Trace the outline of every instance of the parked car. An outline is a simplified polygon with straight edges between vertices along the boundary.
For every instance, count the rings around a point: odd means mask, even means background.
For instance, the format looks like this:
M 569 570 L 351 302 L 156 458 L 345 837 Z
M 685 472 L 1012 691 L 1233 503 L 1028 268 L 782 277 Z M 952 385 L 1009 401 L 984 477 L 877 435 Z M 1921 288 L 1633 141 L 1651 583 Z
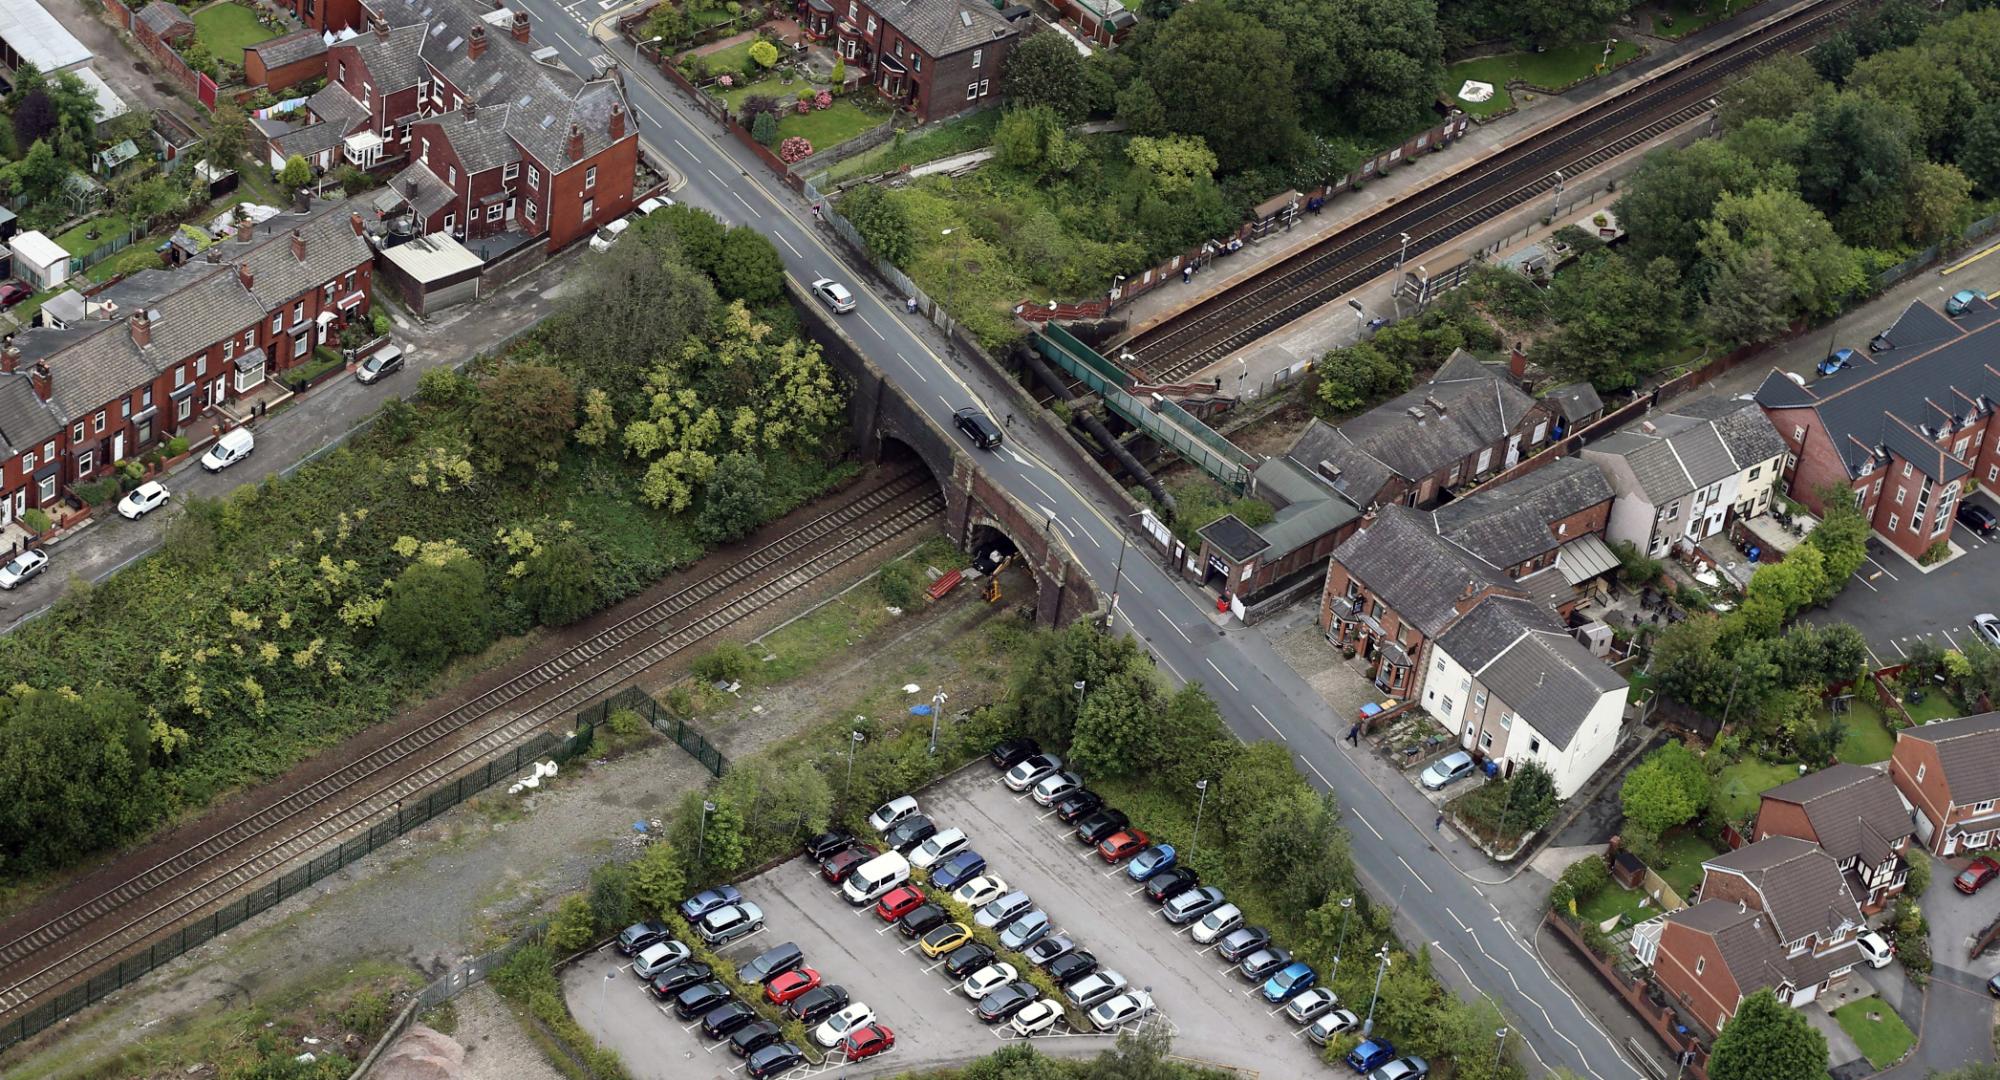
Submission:
M 808 858 L 816 863 L 822 863 L 833 855 L 851 848 L 855 843 L 855 838 L 852 834 L 842 831 L 832 831 L 816 835 L 806 842 L 805 853 Z
M 671 934 L 670 928 L 662 922 L 655 919 L 633 924 L 620 932 L 616 941 L 616 946 L 621 955 L 634 956 L 655 944 L 670 938 Z
M 658 974 L 689 959 L 691 955 L 690 949 L 680 942 L 669 939 L 656 942 L 640 952 L 634 959 L 631 970 L 641 981 L 649 981 Z
M 0 568 L 0 589 L 10 590 L 45 570 L 50 561 L 46 552 L 40 549 L 30 549 L 20 553 Z
M 1293 962 L 1289 950 L 1275 946 L 1266 946 L 1245 957 L 1238 966 L 1239 975 L 1250 982 L 1261 982 Z
M 1359 1016 L 1351 1010 L 1337 1008 L 1317 1018 L 1307 1029 L 1306 1034 L 1316 1045 L 1325 1046 L 1340 1034 L 1359 1028 L 1362 1022 Z
M 1954 878 L 1954 885 L 1960 892 L 1970 895 L 1976 893 L 1996 877 L 2000 875 L 2000 862 L 1989 856 L 1979 856 Z
M 216 473 L 248 458 L 255 450 L 255 437 L 248 428 L 238 427 L 220 435 L 198 461 L 206 472 Z
M 881 1024 L 871 1022 L 851 1030 L 843 1039 L 841 1044 L 845 1060 L 850 1061 L 864 1060 L 892 1049 L 895 1044 L 895 1035 L 891 1029 Z
M 884 922 L 893 922 L 924 904 L 926 899 L 925 895 L 921 889 L 912 885 L 904 885 L 893 890 L 881 898 L 875 906 L 876 913 Z
M 954 424 L 970 438 L 980 449 L 995 450 L 1002 444 L 1004 438 L 1001 431 L 981 409 L 969 406 L 954 411 Z
M 1045 752 L 1035 754 L 1018 762 L 1005 774 L 1004 783 L 1013 791 L 1026 791 L 1046 777 L 1061 770 L 1063 762 L 1059 756 Z
M 1143 894 L 1155 904 L 1162 904 L 1199 884 L 1199 877 L 1190 867 L 1176 866 L 1154 875 L 1146 883 Z
M 1063 986 L 1062 993 L 1076 1007 L 1086 1009 L 1093 1007 L 1125 991 L 1128 984 L 1124 977 L 1115 971 L 1108 969 L 1103 969 Z
M 1836 349 L 1816 364 L 1816 373 L 1821 376 L 1830 376 L 1850 367 L 1855 356 L 1854 350 L 1847 348 Z
M 812 282 L 811 291 L 836 314 L 845 314 L 855 310 L 856 302 L 851 292 L 841 283 L 825 278 L 819 278 Z
M 741 901 L 744 897 L 735 885 L 724 885 L 704 890 L 685 900 L 677 908 L 683 918 L 691 923 L 697 922 L 710 912 Z
M 658 197 L 650 197 L 639 203 L 636 209 L 639 216 L 648 216 L 662 209 L 675 205 L 675 201 L 671 197 L 662 196 Z
M 996 954 L 992 948 L 977 942 L 970 942 L 955 949 L 945 957 L 944 970 L 951 977 L 960 979 L 991 964 Z
M 1031 898 L 1023 891 L 1015 890 L 974 911 L 974 921 L 979 926 L 997 931 L 1034 908 Z
M 1974 624 L 1981 637 L 1991 646 L 2000 648 L 2000 617 L 1990 613 L 1983 613 L 1974 617 Z
M 1464 751 L 1453 751 L 1425 768 L 1419 777 L 1423 787 L 1430 790 L 1437 790 L 1471 775 L 1476 769 L 1476 764 L 1470 754 Z
M 765 997 L 772 1005 L 783 1005 L 797 997 L 818 987 L 822 980 L 820 973 L 809 967 L 802 967 L 774 976 L 765 985 Z
M 929 838 L 937 832 L 936 825 L 927 817 L 921 814 L 915 814 L 902 820 L 890 829 L 884 836 L 885 843 L 892 851 L 907 852 Z
M 1412 1056 L 1405 1056 L 1391 1061 L 1377 1068 L 1369 1074 L 1368 1080 L 1424 1080 L 1429 1074 L 1429 1066 L 1423 1058 Z
M 1156 843 L 1139 853 L 1127 867 L 1127 877 L 1136 882 L 1144 882 L 1154 875 L 1174 866 L 1177 860 L 1177 850 L 1170 844 Z
M 1356 1073 L 1365 1073 L 1383 1065 L 1394 1059 L 1396 1052 L 1393 1044 L 1384 1039 L 1369 1039 L 1356 1046 L 1346 1058 L 1347 1065 Z
M 1112 1031 L 1128 1023 L 1140 1020 L 1154 1011 L 1153 999 L 1148 992 L 1141 990 L 1121 994 L 1102 1003 L 1090 1010 L 1089 1017 L 1093 1025 L 1100 1031 Z
M 910 862 L 913 867 L 928 869 L 947 857 L 953 855 L 967 847 L 969 840 L 961 829 L 951 828 L 936 833 L 922 842 L 910 856 Z
M 630 227 L 632 219 L 628 216 L 611 221 L 597 229 L 589 241 L 589 246 L 593 251 L 602 252 L 608 251 Z
M 1078 789 L 1058 799 L 1051 804 L 1056 813 L 1057 818 L 1066 824 L 1074 824 L 1082 818 L 1102 808 L 1104 804 L 1102 796 L 1086 789 Z
M 999 987 L 981 998 L 975 1013 L 982 1022 L 990 1024 L 1009 1019 L 1024 1007 L 1040 998 L 1042 992 L 1031 983 L 1024 981 L 1016 981 Z
M 783 1031 L 777 1024 L 767 1020 L 759 1020 L 738 1029 L 730 1038 L 729 1047 L 736 1056 L 746 1058 L 757 1051 L 783 1041 Z
M 1962 501 L 1957 504 L 1955 515 L 1957 522 L 1985 538 L 1992 538 L 1995 531 L 2000 528 L 2000 520 L 1994 513 L 1978 503 L 1969 501 Z
M 976 877 L 986 869 L 985 857 L 974 851 L 962 850 L 948 857 L 931 871 L 932 884 L 943 890 L 953 890 Z
M 1267 946 L 1272 938 L 1269 931 L 1262 927 L 1250 926 L 1240 926 L 1223 934 L 1217 947 L 1217 956 L 1230 963 L 1238 963 L 1252 953 Z
M 648 986 L 655 997 L 662 1000 L 672 999 L 689 987 L 712 979 L 713 973 L 708 964 L 690 960 L 669 968 L 655 975 Z
M 2000 999 L 2000 974 L 1997 974 L 1987 981 L 1987 988 L 1990 995 Z
M 949 916 L 939 904 L 927 903 L 902 916 L 898 924 L 902 935 L 907 938 L 918 938 L 948 921 Z
M 1891 329 L 1880 330 L 1868 343 L 1868 350 L 1872 353 L 1880 352 L 1894 347 L 1890 337 Z
M 1303 1025 L 1311 1022 L 1334 1009 L 1338 1003 L 1338 997 L 1333 991 L 1324 987 L 1313 987 L 1296 994 L 1286 1005 L 1285 1014 L 1292 1022 Z
M 1018 952 L 1047 934 L 1051 928 L 1051 920 L 1045 912 L 1037 910 L 1027 913 L 1012 921 L 1001 931 L 999 940 L 1002 948 Z
M 738 1001 L 730 1001 L 719 1006 L 702 1017 L 702 1032 L 711 1039 L 720 1040 L 756 1019 L 758 1015 L 750 1006 Z
M 1062 1015 L 1062 1009 L 1050 1000 L 1039 1000 L 1027 1004 L 1016 1013 L 1009 1025 L 1016 1036 L 1026 1038 L 1052 1030 L 1056 1022 Z
M 792 1019 L 805 1024 L 816 1024 L 850 1004 L 848 992 L 840 985 L 828 984 L 815 989 L 795 999 L 786 1007 L 787 1013 Z
M 1111 808 L 1104 808 L 1080 820 L 1075 827 L 1075 837 L 1087 846 L 1094 846 L 1109 836 L 1128 827 L 1130 823 L 1124 812 Z
M 879 807 L 869 815 L 868 824 L 878 834 L 887 833 L 894 825 L 919 812 L 919 803 L 914 797 L 906 795 L 893 799 Z
M 1047 964 L 1047 970 L 1051 978 L 1058 985 L 1065 985 L 1087 976 L 1099 968 L 1099 960 L 1088 950 L 1072 948 Z
M 1859 950 L 1870 967 L 1877 968 L 1885 967 L 1893 960 L 1895 953 L 1894 946 L 1880 934 L 1872 930 L 1866 930 L 1861 933 L 1857 940 Z
M 696 931 L 711 948 L 759 931 L 764 926 L 764 915 L 756 904 L 745 901 L 712 911 L 696 926 Z
M 989 874 L 976 877 L 958 886 L 952 893 L 952 899 L 975 911 L 1008 893 L 1008 887 L 1003 878 Z
M 773 1045 L 768 1045 L 749 1056 L 746 1069 L 749 1076 L 755 1080 L 763 1080 L 780 1075 L 804 1063 L 807 1059 L 799 1048 L 789 1043 L 780 1043 Z
M 1058 958 L 1075 950 L 1076 946 L 1073 940 L 1065 935 L 1048 935 L 1028 948 L 1023 954 L 1029 962 L 1039 967 L 1047 968 Z
M 1149 837 L 1142 831 L 1128 828 L 1112 834 L 1098 843 L 1097 848 L 1100 855 L 1105 861 L 1114 865 L 1145 850 L 1150 841 Z
M 682 990 L 675 998 L 675 1012 L 683 1021 L 694 1020 L 731 998 L 730 992 L 718 981 L 712 979 Z
M 18 280 L 8 280 L 0 284 L 0 308 L 11 308 L 34 294 L 34 289 L 23 282 Z
M 1184 925 L 1197 919 L 1223 905 L 1225 897 L 1221 890 L 1213 886 L 1204 886 L 1181 892 L 1163 905 L 1162 911 L 1169 924 Z
M 1059 800 L 1076 791 L 1081 790 L 1081 780 L 1074 772 L 1058 771 L 1044 777 L 1036 783 L 1031 793 L 1033 799 L 1037 804 L 1045 807 L 1054 805 Z
M 165 504 L 171 496 L 167 488 L 157 481 L 148 481 L 125 495 L 117 504 L 116 508 L 119 515 L 128 520 L 136 520 Z
M 1208 945 L 1242 925 L 1244 915 L 1234 904 L 1226 903 L 1205 914 L 1190 933 L 1196 944 Z
M 1278 971 L 1267 979 L 1262 988 L 1262 994 L 1267 1003 L 1278 1004 L 1289 1002 L 1292 997 L 1316 985 L 1317 974 L 1309 965 L 1295 960 Z
M 1003 770 L 1010 769 L 1023 760 L 1040 753 L 1040 748 L 1036 740 L 1026 737 L 1018 737 L 1005 740 L 996 745 L 988 755 L 989 762 L 996 768 Z
M 822 878 L 832 885 L 842 885 L 854 870 L 880 854 L 879 848 L 874 845 L 857 844 L 851 847 L 841 850 L 821 860 L 820 869 Z
M 1018 970 L 1011 964 L 1004 962 L 996 962 L 981 968 L 963 979 L 959 989 L 970 998 L 977 1000 L 1003 985 L 1017 980 L 1020 976 Z
M 742 983 L 753 985 L 767 982 L 778 976 L 804 967 L 803 952 L 795 942 L 786 942 L 766 950 L 737 969 L 737 976 Z
M 1984 295 L 1975 290 L 1968 289 L 1959 291 L 1949 298 L 1946 305 L 1946 314 L 1951 317 L 1956 317 L 1963 314 L 1976 303 L 1984 299 Z
M 841 1043 L 850 1032 L 874 1022 L 875 1015 L 870 1007 L 863 1003 L 853 1003 L 835 1012 L 819 1024 L 812 1034 L 813 1040 L 822 1047 L 831 1048 Z
M 936 928 L 925 935 L 920 942 L 920 947 L 927 958 L 934 959 L 939 958 L 971 940 L 971 930 L 961 923 L 954 922 Z
M 405 355 L 402 349 L 398 346 L 391 344 L 382 347 L 361 361 L 356 368 L 356 380 L 363 384 L 373 384 L 402 369 L 404 365 Z

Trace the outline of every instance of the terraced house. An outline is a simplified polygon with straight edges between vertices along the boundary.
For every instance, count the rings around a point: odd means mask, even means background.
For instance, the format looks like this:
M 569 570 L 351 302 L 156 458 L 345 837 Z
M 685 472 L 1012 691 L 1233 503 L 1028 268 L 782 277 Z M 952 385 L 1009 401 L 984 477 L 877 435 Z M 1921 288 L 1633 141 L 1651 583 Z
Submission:
M 974 0 L 802 0 L 799 22 L 809 36 L 828 43 L 843 58 L 851 73 L 871 84 L 880 96 L 927 122 L 998 101 L 1003 92 L 1002 66 L 1020 32 L 990 4 Z
M 1624 540 L 1654 557 L 1664 557 L 1678 548 L 1693 546 L 1720 532 L 1731 518 L 1751 517 L 1768 510 L 1779 479 L 1786 448 L 1756 405 L 1727 398 L 1706 398 L 1656 412 L 1583 448 L 1581 456 L 1602 468 L 1618 497 L 1607 531 L 1611 540 Z

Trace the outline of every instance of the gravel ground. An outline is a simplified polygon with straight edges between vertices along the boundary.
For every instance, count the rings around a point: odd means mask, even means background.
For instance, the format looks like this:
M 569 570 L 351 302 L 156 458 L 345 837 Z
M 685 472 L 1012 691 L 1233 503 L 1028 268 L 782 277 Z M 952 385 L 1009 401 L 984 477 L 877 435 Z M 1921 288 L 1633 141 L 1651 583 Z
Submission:
M 453 1003 L 458 1020 L 454 1036 L 466 1049 L 464 1080 L 563 1080 L 563 1074 L 544 1060 L 541 1049 L 521 1027 L 503 1000 L 489 987 L 482 984 L 459 996 Z

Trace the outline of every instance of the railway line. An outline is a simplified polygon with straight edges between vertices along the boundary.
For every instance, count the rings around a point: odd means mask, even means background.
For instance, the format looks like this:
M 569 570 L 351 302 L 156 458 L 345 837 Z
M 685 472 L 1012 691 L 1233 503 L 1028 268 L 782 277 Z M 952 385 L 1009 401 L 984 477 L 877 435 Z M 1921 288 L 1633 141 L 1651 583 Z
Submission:
M 1829 0 L 1780 19 L 1678 69 L 1658 76 L 1448 176 L 1410 198 L 1273 264 L 1264 273 L 1238 283 L 1120 344 L 1126 366 L 1148 383 L 1181 382 L 1276 329 L 1427 252 L 1555 187 L 1557 170 L 1572 177 L 1641 145 L 1708 111 L 1722 83 L 1763 58 L 1802 47 L 1858 5 L 1861 0 Z M 1411 237 L 1405 256 L 1400 236 Z
M 646 605 L 561 652 L 388 743 L 293 791 L 35 925 L 0 924 L 0 1019 L 8 1019 L 52 992 L 60 991 L 355 828 L 395 804 L 574 711 L 653 665 L 782 601 L 829 570 L 932 524 L 943 511 L 942 495 L 928 472 L 915 467 L 887 478 L 745 555 L 722 570 Z

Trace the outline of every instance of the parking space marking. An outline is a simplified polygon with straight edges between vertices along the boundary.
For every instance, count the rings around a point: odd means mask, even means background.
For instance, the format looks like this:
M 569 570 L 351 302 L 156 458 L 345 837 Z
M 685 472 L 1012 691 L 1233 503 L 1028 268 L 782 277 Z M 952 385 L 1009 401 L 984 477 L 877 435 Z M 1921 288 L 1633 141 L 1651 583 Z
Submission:
M 1864 556 L 1867 562 L 1873 565 L 1892 580 L 1901 580 L 1885 566 L 1869 556 Z
M 1880 592 L 1877 588 L 1865 578 L 1857 572 L 1852 575 L 1853 579 L 1866 587 L 1872 592 Z
M 1954 650 L 1959 650 L 1960 646 L 1952 636 L 1949 629 L 1947 629 L 1941 632 L 1945 638 L 1950 641 Z
M 1434 894 L 1435 892 L 1402 856 L 1398 854 L 1397 859 L 1426 889 L 1429 892 Z

